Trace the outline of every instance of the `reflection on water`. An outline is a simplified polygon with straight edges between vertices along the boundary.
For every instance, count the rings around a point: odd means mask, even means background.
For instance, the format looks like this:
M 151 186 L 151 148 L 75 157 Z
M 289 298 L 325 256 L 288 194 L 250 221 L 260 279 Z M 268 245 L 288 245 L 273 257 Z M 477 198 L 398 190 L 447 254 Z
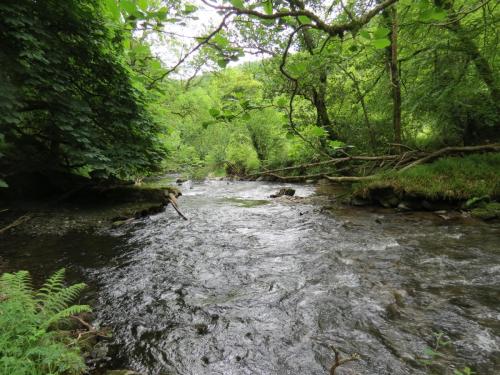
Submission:
M 69 266 L 74 278 L 83 277 L 98 291 L 95 302 L 99 323 L 113 326 L 121 364 L 147 374 L 327 374 L 333 360 L 332 344 L 344 353 L 360 353 L 361 359 L 348 365 L 342 374 L 426 374 L 417 360 L 432 339 L 432 332 L 444 331 L 455 343 L 447 352 L 449 363 L 462 367 L 468 363 L 480 374 L 500 373 L 500 225 L 494 224 L 448 222 L 427 214 L 397 214 L 390 211 L 376 212 L 347 209 L 325 213 L 318 207 L 299 202 L 292 203 L 268 199 L 280 186 L 271 183 L 213 181 L 185 186 L 180 203 L 189 221 L 179 220 L 173 209 L 104 235 L 74 233 L 64 237 L 2 239 L 0 255 L 13 268 L 21 267 L 42 275 L 64 265 Z M 306 196 L 315 193 L 311 185 L 296 185 L 297 195 Z

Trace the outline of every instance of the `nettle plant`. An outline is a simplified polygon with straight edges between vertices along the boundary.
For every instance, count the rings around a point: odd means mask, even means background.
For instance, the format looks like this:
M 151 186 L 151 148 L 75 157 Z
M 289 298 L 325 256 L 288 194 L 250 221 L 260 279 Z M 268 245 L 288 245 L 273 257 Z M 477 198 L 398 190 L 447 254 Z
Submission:
M 92 311 L 88 305 L 70 305 L 86 286 L 82 282 L 68 287 L 64 286 L 64 276 L 65 270 L 61 269 L 52 275 L 39 290 L 34 290 L 31 285 L 31 279 L 28 271 L 21 271 L 14 273 L 4 273 L 0 278 L 0 374 L 30 375 L 65 374 L 80 374 L 84 372 L 85 365 L 79 349 L 69 336 L 56 329 L 58 324 L 70 317 L 77 314 Z

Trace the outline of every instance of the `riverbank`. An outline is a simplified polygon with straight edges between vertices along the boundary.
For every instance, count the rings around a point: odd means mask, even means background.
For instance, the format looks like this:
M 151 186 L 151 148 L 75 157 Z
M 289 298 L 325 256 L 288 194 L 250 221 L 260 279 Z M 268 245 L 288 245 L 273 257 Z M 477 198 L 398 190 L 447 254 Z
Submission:
M 470 211 L 472 216 L 488 220 L 500 218 L 500 205 L 497 201 L 500 197 L 500 153 L 487 153 L 456 157 L 443 158 L 429 164 L 419 165 L 404 171 L 392 171 L 376 175 L 372 178 L 360 182 L 353 185 L 352 198 L 351 202 L 355 205 L 379 205 L 385 207 L 397 208 L 401 210 L 420 210 L 435 211 L 452 209 Z

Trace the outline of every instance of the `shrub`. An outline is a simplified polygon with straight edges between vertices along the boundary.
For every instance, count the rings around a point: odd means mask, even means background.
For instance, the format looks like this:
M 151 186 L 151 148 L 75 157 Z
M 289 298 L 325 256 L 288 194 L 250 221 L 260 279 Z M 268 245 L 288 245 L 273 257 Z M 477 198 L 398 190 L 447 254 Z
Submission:
M 54 329 L 57 324 L 75 314 L 91 311 L 88 305 L 69 305 L 86 286 L 82 283 L 64 287 L 64 268 L 52 275 L 37 292 L 32 289 L 30 276 L 27 271 L 21 271 L 14 273 L 4 273 L 0 278 L 0 374 L 19 375 L 80 374 L 85 370 L 85 365 L 78 348 L 75 344 L 71 344 L 69 337 L 61 332 Z

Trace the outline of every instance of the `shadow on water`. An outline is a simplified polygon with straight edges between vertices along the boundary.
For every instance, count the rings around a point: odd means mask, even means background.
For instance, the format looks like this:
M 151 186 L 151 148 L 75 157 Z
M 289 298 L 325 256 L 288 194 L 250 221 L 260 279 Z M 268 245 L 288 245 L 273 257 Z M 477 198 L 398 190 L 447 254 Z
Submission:
M 500 245 L 500 226 L 473 222 L 444 221 L 429 214 L 396 214 L 392 212 L 345 209 L 327 213 L 306 201 L 288 202 L 266 199 L 280 187 L 271 183 L 214 181 L 184 186 L 180 204 L 189 221 L 181 221 L 172 210 L 139 221 L 130 226 L 103 234 L 81 233 L 33 238 L 9 237 L 2 239 L 0 254 L 8 269 L 25 268 L 42 277 L 63 265 L 69 267 L 71 278 L 84 278 L 98 293 L 92 297 L 99 323 L 113 327 L 121 364 L 148 374 L 326 374 L 333 361 L 332 344 L 344 353 L 360 353 L 361 359 L 346 366 L 342 374 L 423 374 L 427 372 L 417 360 L 431 341 L 433 332 L 443 331 L 453 340 L 453 347 L 448 350 L 448 367 L 470 365 L 480 374 L 500 373 Z M 297 185 L 297 196 L 313 195 L 313 186 Z

